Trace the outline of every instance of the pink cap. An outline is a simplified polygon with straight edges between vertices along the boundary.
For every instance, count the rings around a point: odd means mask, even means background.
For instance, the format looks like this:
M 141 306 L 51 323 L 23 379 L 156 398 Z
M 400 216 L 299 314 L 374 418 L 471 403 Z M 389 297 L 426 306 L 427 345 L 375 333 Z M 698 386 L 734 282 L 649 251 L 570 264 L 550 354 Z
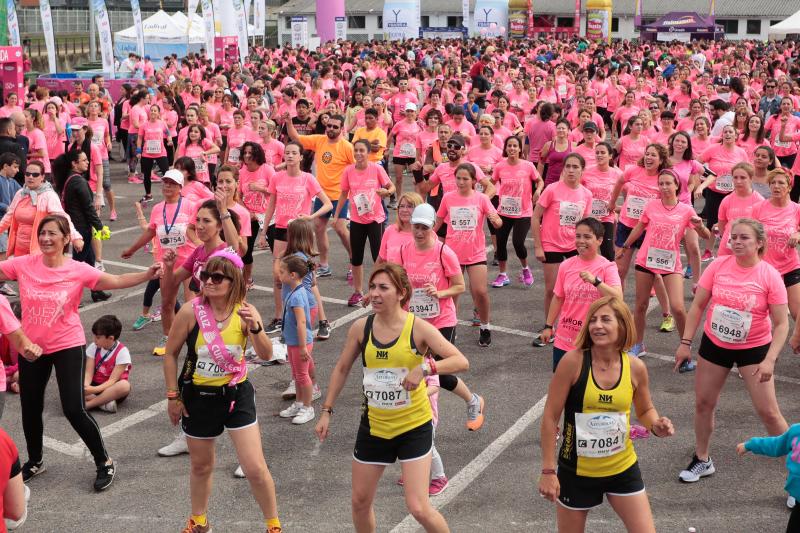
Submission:
M 82 117 L 76 117 L 71 120 L 71 125 L 73 129 L 76 128 L 88 127 L 88 121 L 86 118 Z

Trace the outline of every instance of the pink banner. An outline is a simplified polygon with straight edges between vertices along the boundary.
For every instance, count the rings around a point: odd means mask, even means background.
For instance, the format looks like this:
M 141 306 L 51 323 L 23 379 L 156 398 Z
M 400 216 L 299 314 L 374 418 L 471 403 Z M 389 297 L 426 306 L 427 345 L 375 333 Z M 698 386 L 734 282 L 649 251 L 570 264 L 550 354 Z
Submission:
M 336 30 L 335 21 L 336 17 L 345 17 L 345 4 L 344 0 L 316 0 L 316 26 L 318 35 L 321 43 L 336 40 Z

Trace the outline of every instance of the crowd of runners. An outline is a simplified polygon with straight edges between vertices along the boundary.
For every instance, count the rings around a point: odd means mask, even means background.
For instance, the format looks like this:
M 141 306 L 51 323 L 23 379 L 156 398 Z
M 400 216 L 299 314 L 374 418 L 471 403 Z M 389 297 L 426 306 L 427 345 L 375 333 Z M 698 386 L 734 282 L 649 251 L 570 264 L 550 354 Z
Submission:
M 661 311 L 659 329 L 674 333 L 675 371 L 695 374 L 694 454 L 675 478 L 691 484 L 715 472 L 710 443 L 721 389 L 735 365 L 768 435 L 739 444 L 739 451 L 787 457 L 790 531 L 800 531 L 797 433 L 782 416 L 774 385 L 774 365 L 786 344 L 800 350 L 800 157 L 800 49 L 794 42 L 594 43 L 574 40 L 491 40 L 328 43 L 317 50 L 254 48 L 246 62 L 213 65 L 204 53 L 167 58 L 113 99 L 101 75 L 61 92 L 31 85 L 23 101 L 8 93 L 0 110 L 0 246 L 7 255 L 0 268 L 0 298 L 1 389 L 19 396 L 27 459 L 21 461 L 13 441 L 0 429 L 4 516 L 12 529 L 25 520 L 28 489 L 45 470 L 42 419 L 46 386 L 54 368 L 64 414 L 96 462 L 95 491 L 107 490 L 117 469 L 89 409 L 114 412 L 129 393 L 130 353 L 119 340 L 122 329 L 140 330 L 160 321 L 163 335 L 152 355 L 162 358 L 169 419 L 179 433 L 158 455 L 190 454 L 190 513 L 183 533 L 207 533 L 215 441 L 227 428 L 240 463 L 234 475 L 247 479 L 268 533 L 281 532 L 275 485 L 265 460 L 248 362 L 269 361 L 284 346 L 293 376 L 281 399 L 294 401 L 279 414 L 297 425 L 313 422 L 320 441 L 327 437 L 339 396 L 355 362 L 361 367 L 363 408 L 352 457 L 352 517 L 356 532 L 376 531 L 373 503 L 385 467 L 400 460 L 407 509 L 428 532 L 448 531 L 447 521 L 430 502 L 449 486 L 442 459 L 434 444 L 442 388 L 465 400 L 467 430 L 481 430 L 486 401 L 468 386 L 469 354 L 492 349 L 492 302 L 512 283 L 544 286 L 544 301 L 519 301 L 521 312 L 542 311 L 546 321 L 535 325 L 532 351 L 552 351 L 552 378 L 541 426 L 540 495 L 556 503 L 558 531 L 583 531 L 589 511 L 607 499 L 629 532 L 656 530 L 633 443 L 636 435 L 672 436 L 673 422 L 659 414 L 650 395 L 647 367 L 648 308 L 654 296 Z M 113 186 L 125 180 L 144 189 L 135 209 L 142 234 L 126 242 L 123 258 L 152 253 L 152 267 L 137 274 L 106 274 L 102 248 L 119 222 Z M 323 304 L 321 277 L 353 286 L 347 305 L 371 310 L 334 338 L 342 353 L 327 383 L 317 376 L 313 345 L 332 336 Z M 130 325 L 109 314 L 94 322 L 88 348 L 78 312 L 84 288 L 99 303 L 113 290 L 145 285 L 140 316 Z M 478 347 L 458 342 L 459 300 L 470 300 Z M 274 286 L 273 308 L 256 309 L 245 297 L 258 281 Z M 349 258 L 348 270 L 334 273 L 328 256 L 340 243 Z M 255 260 L 271 262 L 272 280 L 255 280 Z M 542 263 L 543 280 L 534 280 L 533 261 Z

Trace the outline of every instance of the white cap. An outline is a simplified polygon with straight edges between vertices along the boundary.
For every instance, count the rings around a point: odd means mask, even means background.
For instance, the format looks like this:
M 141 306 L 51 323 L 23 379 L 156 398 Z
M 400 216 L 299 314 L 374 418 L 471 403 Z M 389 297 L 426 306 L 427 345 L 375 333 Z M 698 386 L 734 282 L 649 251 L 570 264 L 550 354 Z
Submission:
M 424 203 L 417 206 L 412 213 L 411 220 L 411 224 L 421 224 L 431 228 L 434 226 L 436 218 L 436 213 L 434 208 L 430 204 Z
M 406 104 L 404 110 L 407 111 L 417 111 L 417 106 L 413 102 L 409 102 L 407 103 Z
M 175 169 L 170 169 L 164 174 L 163 179 L 168 179 L 176 183 L 182 187 L 184 184 L 184 176 L 182 171 Z

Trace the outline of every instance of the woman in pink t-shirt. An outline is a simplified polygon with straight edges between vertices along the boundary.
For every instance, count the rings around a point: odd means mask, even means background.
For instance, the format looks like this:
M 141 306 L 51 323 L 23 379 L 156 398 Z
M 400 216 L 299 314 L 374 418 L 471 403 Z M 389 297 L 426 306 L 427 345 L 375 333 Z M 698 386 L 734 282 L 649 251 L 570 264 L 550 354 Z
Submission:
M 693 152 L 698 155 L 701 154 L 714 143 L 718 142 L 720 138 L 714 137 L 710 137 L 711 123 L 709 119 L 705 116 L 700 116 L 694 121 L 694 125 L 692 131 L 692 140 Z
M 165 138 L 167 145 L 173 144 L 167 127 L 160 117 L 160 108 L 156 104 L 149 106 L 149 118 L 140 125 L 136 141 L 137 155 L 141 160 L 144 183 L 145 195 L 141 201 L 145 202 L 152 201 L 151 189 L 152 185 L 151 177 L 154 165 L 157 165 L 162 174 L 166 173 L 169 167 L 165 145 Z
M 414 192 L 405 192 L 398 200 L 398 212 L 395 224 L 388 225 L 382 237 L 378 258 L 376 264 L 392 260 L 392 259 L 400 248 L 413 241 L 414 237 L 412 232 L 411 217 L 413 211 L 415 207 L 423 203 L 422 197 L 418 194 Z
M 614 236 L 616 220 L 616 215 L 613 208 L 609 204 L 612 191 L 623 174 L 619 168 L 610 166 L 613 150 L 610 142 L 604 141 L 596 144 L 594 151 L 595 165 L 587 165 L 582 177 L 582 183 L 592 194 L 592 201 L 591 216 L 601 222 L 604 228 L 602 242 L 600 246 L 600 255 L 613 262 L 615 256 L 614 245 Z
M 733 255 L 718 258 L 706 268 L 689 312 L 680 345 L 675 354 L 675 370 L 692 358 L 691 349 L 696 332 L 706 312 L 695 380 L 695 451 L 691 463 L 679 476 L 683 482 L 695 482 L 715 471 L 709 454 L 710 441 L 714 425 L 714 415 L 722 388 L 734 365 L 739 369 L 756 412 L 770 435 L 780 435 L 789 428 L 780 411 L 775 392 L 774 365 L 784 346 L 789 329 L 786 289 L 779 273 L 761 257 L 768 242 L 763 226 L 757 221 L 747 218 L 734 220 L 730 234 Z
M 637 255 L 635 268 L 636 292 L 635 322 L 637 334 L 636 343 L 628 353 L 638 356 L 645 353 L 644 338 L 649 300 L 657 275 L 661 276 L 668 295 L 670 309 L 680 335 L 684 329 L 686 317 L 680 247 L 680 243 L 687 229 L 691 224 L 702 237 L 708 237 L 710 233 L 696 214 L 692 206 L 679 201 L 678 196 L 681 187 L 681 183 L 676 173 L 670 169 L 664 169 L 659 173 L 658 180 L 660 199 L 648 201 L 637 224 L 622 244 L 622 249 L 618 253 L 619 258 L 647 230 Z M 693 370 L 692 366 L 681 367 L 682 372 Z
M 33 109 L 27 109 L 24 113 L 26 124 L 26 128 L 22 133 L 29 139 L 28 157 L 28 161 L 41 161 L 44 165 L 46 174 L 51 174 L 51 165 L 49 155 L 47 149 L 47 139 L 43 129 L 44 124 L 40 113 Z
M 0 118 L 9 117 L 12 113 L 17 112 L 23 112 L 23 108 L 19 104 L 19 98 L 16 92 L 9 92 L 6 98 L 6 103 L 0 109 Z
M 251 129 L 244 124 L 244 114 L 241 110 L 236 110 L 232 113 L 233 117 L 233 126 L 227 131 L 227 143 L 223 159 L 224 163 L 239 168 L 242 162 L 241 153 L 244 143 L 250 141 L 258 141 L 257 134 Z
M 56 103 L 51 101 L 45 104 L 43 116 L 43 130 L 45 134 L 48 156 L 50 159 L 51 169 L 53 160 L 63 153 L 64 154 L 66 137 L 65 130 L 65 123 L 58 113 L 58 107 Z
M 752 165 L 746 162 L 736 163 L 731 170 L 734 184 L 734 192 L 724 198 L 720 205 L 719 212 L 719 220 L 717 224 L 718 232 L 721 236 L 717 255 L 720 256 L 732 254 L 731 246 L 729 237 L 730 233 L 729 223 L 739 218 L 753 218 L 753 211 L 755 206 L 764 200 L 763 196 L 753 190 L 752 181 L 755 171 Z
M 572 153 L 566 157 L 559 181 L 544 189 L 535 205 L 532 216 L 532 228 L 535 258 L 543 264 L 545 287 L 544 309 L 545 315 L 549 308 L 558 270 L 558 265 L 568 258 L 576 255 L 575 244 L 575 226 L 579 220 L 591 214 L 592 204 L 592 193 L 581 184 L 582 175 L 585 168 L 585 161 L 580 155 Z
M 238 192 L 242 204 L 249 211 L 250 217 L 249 221 L 251 233 L 247 240 L 247 249 L 242 258 L 244 265 L 244 275 L 248 290 L 252 287 L 253 253 L 256 241 L 261 231 L 265 231 L 268 226 L 266 219 L 266 212 L 269 199 L 269 183 L 274 179 L 275 173 L 271 165 L 267 164 L 266 159 L 259 143 L 248 141 L 241 146 L 242 161 L 243 165 L 239 171 Z
M 372 146 L 367 139 L 360 139 L 353 144 L 355 163 L 345 168 L 341 180 L 341 191 L 333 218 L 338 220 L 343 206 L 349 201 L 350 209 L 350 247 L 351 253 L 350 262 L 352 266 L 354 291 L 348 301 L 348 306 L 354 307 L 361 303 L 363 296 L 363 263 L 365 247 L 368 238 L 373 262 L 377 261 L 383 230 L 383 222 L 387 218 L 381 200 L 389 197 L 396 191 L 383 166 L 368 161 Z
M 597 299 L 607 296 L 623 299 L 622 289 L 616 264 L 598 253 L 603 239 L 604 227 L 596 218 L 586 217 L 576 224 L 576 238 L 575 245 L 578 254 L 562 262 L 559 266 L 552 300 L 546 316 L 545 324 L 539 336 L 534 338 L 534 346 L 545 347 L 556 332 L 553 350 L 553 369 L 554 373 L 560 360 L 567 352 L 576 348 L 575 341 L 582 327 L 590 306 Z
M 214 193 L 210 189 L 210 183 L 200 181 L 197 174 L 194 159 L 184 156 L 179 158 L 175 161 L 174 168 L 181 171 L 184 176 L 184 185 L 180 193 L 194 204 L 198 205 L 207 200 L 214 198 Z
M 772 147 L 782 166 L 788 168 L 793 166 L 798 150 L 797 143 L 793 140 L 785 140 L 781 139 L 781 135 L 788 137 L 792 137 L 796 132 L 800 131 L 800 119 L 794 115 L 794 103 L 792 99 L 788 97 L 781 98 L 779 114 L 770 116 L 765 125 L 765 129 L 769 136 Z
M 694 157 L 695 153 L 691 137 L 686 132 L 678 131 L 671 135 L 668 142 L 668 149 L 670 157 L 671 168 L 679 178 L 680 184 L 679 201 L 688 205 L 692 205 L 692 191 L 699 185 L 704 168 Z M 699 240 L 697 233 L 689 226 L 684 236 L 686 254 L 689 262 L 685 274 L 688 278 L 690 273 L 695 285 L 699 282 L 701 271 Z
M 455 252 L 462 268 L 470 279 L 470 289 L 474 305 L 476 309 L 480 327 L 479 346 L 488 347 L 491 343 L 491 335 L 489 325 L 489 316 L 490 310 L 487 286 L 488 269 L 483 225 L 486 218 L 496 229 L 502 225 L 502 221 L 486 195 L 476 191 L 477 173 L 472 163 L 461 163 L 455 171 L 456 190 L 445 194 L 437 211 L 436 231 L 443 224 L 447 224 L 446 242 Z
M 219 147 L 206 137 L 206 132 L 204 128 L 198 124 L 192 124 L 186 128 L 187 132 L 185 141 L 178 146 L 176 156 L 177 158 L 188 157 L 194 162 L 195 169 L 198 180 L 203 183 L 210 183 L 210 178 L 208 158 L 212 155 L 220 153 Z
M 47 383 L 55 366 L 63 412 L 93 456 L 97 471 L 94 489 L 101 492 L 110 486 L 114 477 L 114 465 L 106 451 L 98 425 L 85 409 L 83 392 L 85 337 L 78 310 L 85 287 L 96 291 L 128 288 L 162 276 L 162 266 L 157 262 L 143 272 L 115 275 L 102 272 L 83 262 L 73 260 L 64 255 L 64 249 L 70 242 L 70 224 L 63 215 L 49 215 L 41 220 L 36 236 L 41 254 L 18 257 L 0 263 L 0 281 L 14 280 L 18 282 L 22 308 L 22 326 L 29 339 L 41 349 L 34 353 L 25 353 L 19 359 L 20 388 L 23 418 L 22 426 L 25 434 L 29 457 L 22 469 L 27 479 L 44 471 L 43 460 L 43 413 Z
M 764 122 L 762 117 L 758 115 L 750 115 L 747 121 L 746 127 L 740 137 L 736 142 L 737 146 L 741 147 L 745 150 L 749 157 L 748 161 L 751 163 L 753 162 L 754 153 L 757 147 L 767 143 L 765 136 Z
M 285 145 L 276 139 L 275 140 L 276 126 L 274 121 L 270 120 L 266 120 L 259 123 L 258 130 L 259 142 L 264 152 L 267 163 L 271 165 L 276 170 L 282 170 L 278 167 L 282 164 Z
M 510 285 L 510 280 L 507 274 L 507 262 L 508 258 L 507 245 L 508 238 L 513 234 L 512 241 L 516 255 L 523 267 L 518 280 L 527 287 L 533 286 L 534 278 L 528 264 L 525 241 L 530 229 L 533 205 L 538 199 L 544 184 L 533 163 L 520 159 L 522 148 L 521 141 L 516 137 L 508 137 L 505 142 L 503 154 L 507 157 L 495 166 L 492 178 L 497 187 L 498 213 L 502 221 L 502 226 L 496 232 L 496 254 L 499 264 L 499 273 L 491 286 L 498 288 Z
M 636 99 L 636 94 L 632 91 L 626 91 L 622 104 L 616 109 L 612 115 L 612 125 L 616 133 L 621 136 L 625 125 L 628 125 L 631 118 L 638 115 L 640 108 L 635 105 Z
M 630 118 L 622 135 L 616 143 L 615 150 L 618 155 L 617 166 L 624 171 L 630 165 L 635 165 L 640 160 L 644 153 L 646 148 L 650 142 L 648 138 L 642 133 L 644 125 L 643 121 L 638 115 Z
M 409 102 L 404 106 L 404 119 L 397 122 L 392 128 L 388 136 L 387 146 L 394 142 L 394 148 L 392 154 L 392 160 L 394 169 L 397 194 L 402 194 L 403 190 L 403 172 L 406 167 L 414 164 L 417 158 L 416 147 L 416 140 L 422 129 L 417 121 L 417 115 L 416 104 Z

